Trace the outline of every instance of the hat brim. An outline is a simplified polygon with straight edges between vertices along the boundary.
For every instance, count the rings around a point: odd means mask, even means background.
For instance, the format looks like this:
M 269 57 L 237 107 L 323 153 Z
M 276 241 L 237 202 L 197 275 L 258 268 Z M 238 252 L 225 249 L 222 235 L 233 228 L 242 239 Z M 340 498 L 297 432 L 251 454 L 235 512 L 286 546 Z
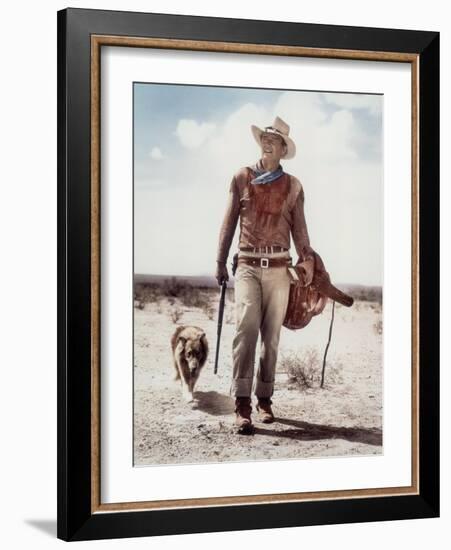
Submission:
M 286 154 L 282 158 L 289 160 L 293 158 L 296 154 L 296 146 L 293 140 L 287 136 L 281 135 L 287 146 L 287 150 Z M 261 137 L 264 132 L 265 131 L 254 125 L 251 125 L 251 130 L 255 140 L 260 147 L 261 145 Z

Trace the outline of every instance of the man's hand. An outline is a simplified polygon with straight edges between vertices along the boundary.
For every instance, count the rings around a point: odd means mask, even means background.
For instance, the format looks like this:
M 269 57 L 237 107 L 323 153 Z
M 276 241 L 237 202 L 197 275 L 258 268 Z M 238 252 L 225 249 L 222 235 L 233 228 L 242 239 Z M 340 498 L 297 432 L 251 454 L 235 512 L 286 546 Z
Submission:
M 306 286 L 310 285 L 313 279 L 314 271 L 314 258 L 309 258 L 299 263 L 295 266 L 295 268 L 300 278 L 302 286 Z
M 227 271 L 226 263 L 224 262 L 219 262 L 218 260 L 216 270 L 215 277 L 217 280 L 219 285 L 221 285 L 224 280 L 227 281 L 229 280 L 228 269 Z

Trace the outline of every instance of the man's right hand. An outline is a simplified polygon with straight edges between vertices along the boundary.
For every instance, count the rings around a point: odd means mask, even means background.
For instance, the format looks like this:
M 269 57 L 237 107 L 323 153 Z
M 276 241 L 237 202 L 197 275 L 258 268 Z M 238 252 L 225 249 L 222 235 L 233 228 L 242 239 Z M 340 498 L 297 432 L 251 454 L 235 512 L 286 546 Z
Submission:
M 217 262 L 215 277 L 217 280 L 219 285 L 222 285 L 223 280 L 227 281 L 229 280 L 228 269 L 227 271 L 226 263 L 224 262 Z

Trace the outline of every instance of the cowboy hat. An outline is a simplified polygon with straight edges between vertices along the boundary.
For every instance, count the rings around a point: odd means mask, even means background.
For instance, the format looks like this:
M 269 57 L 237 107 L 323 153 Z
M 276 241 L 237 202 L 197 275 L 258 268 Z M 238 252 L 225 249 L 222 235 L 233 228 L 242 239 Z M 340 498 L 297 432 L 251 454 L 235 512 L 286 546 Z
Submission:
M 294 141 L 289 137 L 289 133 L 290 127 L 280 117 L 276 117 L 272 125 L 264 128 L 263 130 L 254 125 L 251 125 L 251 130 L 253 135 L 259 146 L 261 145 L 261 136 L 265 133 L 270 133 L 279 135 L 284 141 L 287 147 L 287 151 L 283 158 L 286 159 L 290 159 L 294 157 L 296 153 L 296 147 Z

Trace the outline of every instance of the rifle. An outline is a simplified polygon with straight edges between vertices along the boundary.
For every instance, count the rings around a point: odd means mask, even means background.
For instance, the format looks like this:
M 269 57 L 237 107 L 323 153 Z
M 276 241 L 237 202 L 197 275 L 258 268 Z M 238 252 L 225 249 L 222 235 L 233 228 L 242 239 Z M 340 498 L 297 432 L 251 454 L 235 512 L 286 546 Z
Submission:
M 225 279 L 223 279 L 221 285 L 221 294 L 220 299 L 218 316 L 217 337 L 217 341 L 215 361 L 214 370 L 214 374 L 217 374 L 219 353 L 220 343 L 220 339 L 222 330 L 223 316 L 225 304 L 225 296 L 227 287 L 227 283 Z M 232 269 L 232 275 L 234 276 L 237 268 L 238 262 L 238 252 L 233 256 Z
M 215 361 L 214 370 L 214 374 L 217 374 L 219 353 L 220 344 L 220 340 L 222 329 L 223 317 L 225 302 L 225 297 L 227 286 L 227 282 L 223 278 L 221 286 L 221 293 L 219 307 L 218 317 L 217 336 L 217 340 Z

